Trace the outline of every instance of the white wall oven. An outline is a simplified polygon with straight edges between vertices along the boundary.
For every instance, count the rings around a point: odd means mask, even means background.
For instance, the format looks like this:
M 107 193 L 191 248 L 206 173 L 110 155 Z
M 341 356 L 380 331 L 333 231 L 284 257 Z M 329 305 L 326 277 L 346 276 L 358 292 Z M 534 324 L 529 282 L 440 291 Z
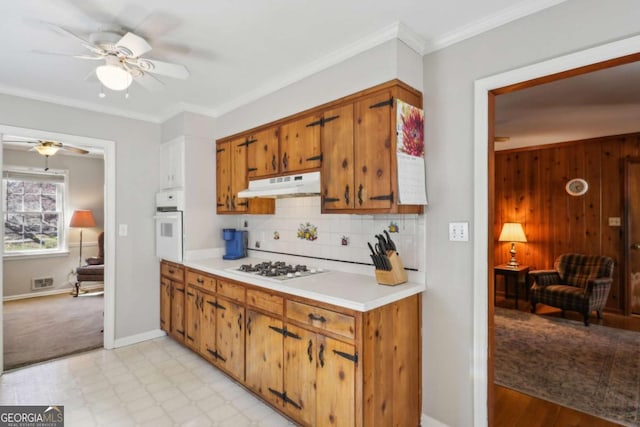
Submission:
M 156 257 L 163 259 L 176 262 L 183 262 L 183 222 L 184 194 L 183 190 L 166 190 L 156 194 L 156 213 L 154 217 L 155 221 L 156 237 Z

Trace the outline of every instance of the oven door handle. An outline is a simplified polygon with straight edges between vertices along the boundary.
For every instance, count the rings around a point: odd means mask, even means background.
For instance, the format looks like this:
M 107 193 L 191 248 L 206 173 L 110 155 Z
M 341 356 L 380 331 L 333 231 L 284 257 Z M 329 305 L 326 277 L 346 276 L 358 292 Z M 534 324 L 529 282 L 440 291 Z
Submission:
M 153 217 L 154 219 L 161 220 L 167 219 L 168 220 L 178 220 L 181 218 L 177 215 L 157 215 Z

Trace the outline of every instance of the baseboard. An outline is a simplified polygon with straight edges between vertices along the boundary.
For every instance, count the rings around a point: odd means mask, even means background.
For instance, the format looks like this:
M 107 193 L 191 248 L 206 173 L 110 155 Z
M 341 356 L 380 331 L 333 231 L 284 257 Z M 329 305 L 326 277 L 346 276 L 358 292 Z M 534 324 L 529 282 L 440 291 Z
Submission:
M 35 293 L 22 294 L 3 297 L 3 301 L 9 301 L 23 299 L 61 294 L 65 294 L 66 293 L 70 294 L 75 289 L 73 288 L 67 288 L 55 289 L 46 291 L 42 291 Z M 104 284 L 95 284 L 91 285 L 82 285 L 81 291 L 91 291 L 104 288 Z
M 122 338 L 116 339 L 114 344 L 114 348 L 118 348 L 127 346 L 139 343 L 145 341 L 161 337 L 166 336 L 166 333 L 160 329 L 150 331 Z
M 421 416 L 421 427 L 449 427 L 449 426 L 435 419 L 430 417 L 423 413 Z

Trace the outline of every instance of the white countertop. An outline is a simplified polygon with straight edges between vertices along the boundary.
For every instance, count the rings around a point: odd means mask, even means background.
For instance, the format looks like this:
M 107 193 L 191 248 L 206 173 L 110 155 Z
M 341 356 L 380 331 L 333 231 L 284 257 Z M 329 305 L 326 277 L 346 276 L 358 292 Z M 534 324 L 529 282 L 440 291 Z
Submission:
M 394 286 L 379 285 L 373 276 L 336 271 L 330 271 L 319 274 L 279 281 L 262 277 L 258 275 L 249 275 L 239 272 L 229 271 L 238 267 L 242 264 L 255 264 L 266 260 L 257 258 L 244 258 L 237 260 L 224 260 L 219 257 L 185 261 L 183 264 L 187 267 L 211 274 L 255 285 L 263 288 L 311 299 L 358 311 L 365 312 L 402 299 L 424 291 L 426 288 L 424 284 L 412 282 Z

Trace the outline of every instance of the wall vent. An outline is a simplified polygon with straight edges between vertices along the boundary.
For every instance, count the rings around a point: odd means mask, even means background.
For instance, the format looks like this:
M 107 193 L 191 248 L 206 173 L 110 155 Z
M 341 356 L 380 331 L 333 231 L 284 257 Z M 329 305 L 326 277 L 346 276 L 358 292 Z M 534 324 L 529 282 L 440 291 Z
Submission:
M 32 290 L 39 290 L 48 288 L 52 288 L 54 285 L 54 281 L 53 277 L 44 277 L 42 278 L 32 278 L 31 280 L 32 286 Z

